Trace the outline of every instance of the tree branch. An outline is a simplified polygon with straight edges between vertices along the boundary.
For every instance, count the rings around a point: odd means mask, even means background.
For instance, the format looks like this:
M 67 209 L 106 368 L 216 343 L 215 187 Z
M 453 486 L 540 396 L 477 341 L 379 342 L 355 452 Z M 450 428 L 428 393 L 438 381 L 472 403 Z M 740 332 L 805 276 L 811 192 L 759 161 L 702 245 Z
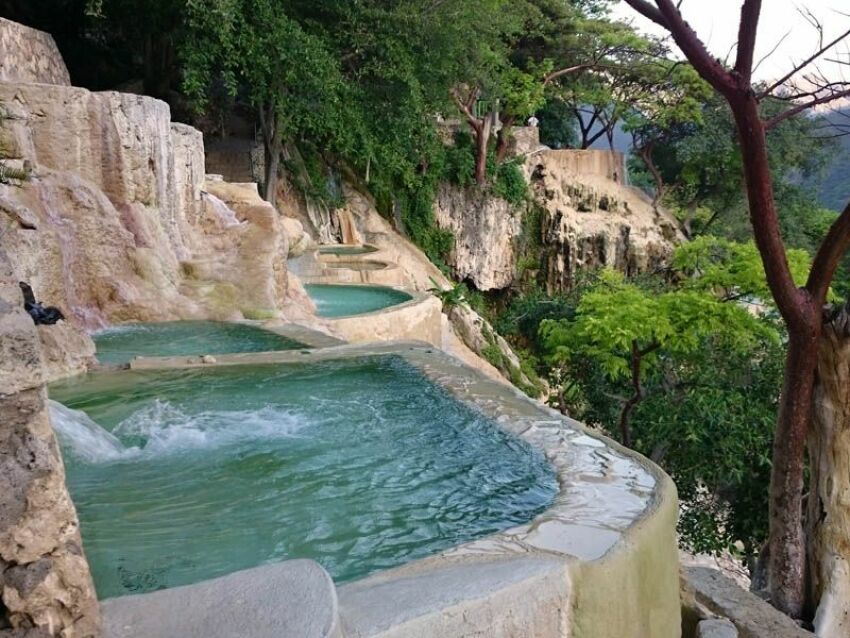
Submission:
M 752 74 L 756 38 L 761 8 L 761 0 L 746 0 L 742 6 L 739 27 L 737 56 L 735 70 L 743 82 L 750 85 Z
M 806 287 L 817 302 L 822 306 L 825 302 L 827 292 L 840 261 L 844 255 L 850 248 L 850 203 L 848 203 L 839 217 L 832 225 L 817 252 L 813 261 Z
M 466 118 L 470 126 L 471 126 L 477 131 L 483 126 L 479 118 L 475 117 L 471 110 L 478 95 L 478 89 L 473 89 L 470 93 L 467 100 L 463 100 L 456 88 L 452 88 L 450 91 L 451 96 L 457 107 Z
M 560 77 L 580 71 L 596 67 L 595 63 L 586 63 L 560 69 L 547 74 L 544 78 L 544 86 L 548 86 L 552 82 Z
M 723 95 L 729 95 L 737 89 L 737 85 L 732 76 L 717 59 L 712 56 L 691 26 L 684 19 L 676 4 L 669 0 L 655 0 L 658 10 L 663 20 L 657 22 L 669 30 L 673 38 L 687 58 L 704 79 Z M 626 0 L 631 6 L 643 14 L 640 5 L 648 5 L 644 0 Z
M 669 26 L 663 14 L 654 6 L 649 2 L 645 0 L 626 0 L 628 4 L 640 14 L 663 27 L 669 29 Z
M 831 93 L 825 96 L 822 96 L 797 105 L 765 121 L 764 128 L 769 130 L 784 121 L 814 107 L 825 104 L 850 96 L 850 87 L 844 90 Z
M 807 59 L 797 65 L 785 75 L 773 83 L 758 95 L 758 99 L 761 100 L 772 93 L 775 90 L 780 87 L 797 73 L 813 62 L 831 48 L 850 35 L 850 30 L 847 30 L 838 37 L 829 43 L 823 46 Z

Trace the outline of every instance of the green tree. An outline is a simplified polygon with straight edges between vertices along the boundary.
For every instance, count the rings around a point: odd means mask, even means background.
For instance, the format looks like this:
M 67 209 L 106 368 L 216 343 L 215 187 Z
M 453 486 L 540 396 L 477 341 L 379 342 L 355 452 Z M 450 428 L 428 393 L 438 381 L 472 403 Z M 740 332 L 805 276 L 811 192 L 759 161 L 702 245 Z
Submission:
M 244 90 L 251 105 L 255 108 L 261 127 L 266 156 L 265 198 L 274 201 L 284 139 L 292 135 L 311 136 L 317 140 L 332 140 L 338 143 L 343 127 L 336 106 L 345 99 L 345 89 L 337 62 L 322 45 L 320 40 L 306 32 L 282 10 L 281 3 L 275 0 L 188 0 L 189 32 L 183 52 L 185 63 L 185 91 L 201 105 L 205 104 L 213 81 L 219 76 L 232 95 Z
M 660 463 L 675 479 L 684 505 L 679 529 L 685 545 L 695 551 L 733 550 L 740 543 L 749 565 L 767 536 L 767 493 L 764 488 L 769 477 L 773 419 L 781 380 L 784 332 L 769 298 L 764 270 L 756 246 L 704 236 L 677 249 L 665 277 L 652 276 L 630 281 L 608 270 L 577 289 L 572 311 L 562 312 L 561 318 L 541 320 L 539 331 L 559 407 L 592 424 L 598 424 L 616 438 Z M 793 251 L 790 256 L 793 273 L 802 282 L 811 263 L 806 251 Z

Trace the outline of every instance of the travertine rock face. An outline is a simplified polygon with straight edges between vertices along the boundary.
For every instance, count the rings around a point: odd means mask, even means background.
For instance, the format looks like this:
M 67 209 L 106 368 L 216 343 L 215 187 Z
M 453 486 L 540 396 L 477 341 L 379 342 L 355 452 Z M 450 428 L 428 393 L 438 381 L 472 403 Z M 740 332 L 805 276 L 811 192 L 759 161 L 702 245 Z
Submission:
M 616 162 L 602 161 L 611 153 L 599 151 L 601 158 L 590 151 L 544 151 L 529 158 L 525 168 L 541 215 L 540 224 L 543 268 L 546 286 L 550 292 L 564 290 L 571 287 L 577 268 L 607 266 L 629 274 L 648 271 L 664 262 L 678 242 L 683 239 L 675 219 L 663 209 L 654 209 L 646 196 L 635 188 L 621 185 L 613 179 L 617 174 Z M 586 163 L 587 171 L 581 170 Z
M 93 585 L 82 547 L 77 516 L 64 483 L 64 467 L 49 420 L 43 383 L 45 376 L 38 332 L 29 316 L 23 311 L 16 276 L 5 253 L 0 249 L 0 408 L 0 600 L 0 636 L 61 636 L 65 638 L 89 638 L 99 634 L 99 613 Z
M 621 156 L 602 151 L 563 151 L 543 150 L 529 155 L 524 166 L 534 200 L 532 204 L 513 207 L 503 200 L 446 186 L 440 190 L 434 212 L 438 225 L 453 232 L 456 242 L 448 260 L 457 278 L 470 281 L 480 290 L 497 290 L 510 286 L 519 275 L 520 243 L 533 244 L 539 247 L 531 257 L 534 269 L 542 268 L 547 289 L 552 292 L 570 288 L 578 267 L 610 266 L 627 273 L 647 271 L 663 261 L 682 237 L 673 218 L 663 210 L 656 211 L 646 197 L 637 190 L 620 184 L 623 169 Z M 523 224 L 532 215 L 538 216 L 538 223 Z
M 203 143 L 199 130 L 171 122 L 167 104 L 147 97 L 110 92 L 95 93 L 72 87 L 0 82 L 0 104 L 6 116 L 0 122 L 0 136 L 12 155 L 33 163 L 32 178 L 19 184 L 0 185 L 0 222 L 8 252 L 21 278 L 30 282 L 42 300 L 60 307 L 75 325 L 92 328 L 123 321 L 150 321 L 199 318 L 230 319 L 282 316 L 287 304 L 286 237 L 275 210 L 257 197 L 256 188 L 234 188 L 226 192 L 227 203 L 212 193 L 228 188 L 224 182 L 205 183 Z
M 0 17 L 0 81 L 15 81 L 20 82 L 71 85 L 68 71 L 52 37 L 48 34 L 5 19 Z
M 505 289 L 514 280 L 516 268 L 515 243 L 522 229 L 522 211 L 503 200 L 478 193 L 474 194 L 450 185 L 443 185 L 439 190 L 434 210 L 436 220 L 440 227 L 451 231 L 455 238 L 454 248 L 448 258 L 458 279 L 472 281 L 479 290 Z
M 367 197 L 353 189 L 345 188 L 345 206 L 336 212 L 340 227 L 347 228 L 346 243 L 365 243 L 379 249 L 366 257 L 394 265 L 402 286 L 417 291 L 427 291 L 434 288 L 449 289 L 452 284 L 418 247 L 397 232 L 390 223 L 378 213 L 373 202 Z M 513 379 L 530 388 L 533 384 L 520 369 L 518 358 L 506 341 L 497 335 L 491 325 L 468 306 L 464 305 L 447 310 L 448 321 L 445 326 L 446 333 L 442 335 L 443 346 L 447 351 L 491 375 L 501 375 L 505 379 Z M 482 358 L 487 351 L 498 354 L 499 370 Z M 296 205 L 292 203 L 290 214 L 297 214 Z

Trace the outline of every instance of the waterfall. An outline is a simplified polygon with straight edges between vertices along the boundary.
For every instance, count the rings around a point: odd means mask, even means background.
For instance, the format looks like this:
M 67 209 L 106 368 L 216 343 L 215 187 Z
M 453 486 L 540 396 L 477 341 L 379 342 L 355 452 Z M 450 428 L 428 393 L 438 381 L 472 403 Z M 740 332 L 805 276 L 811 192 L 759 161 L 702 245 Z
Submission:
M 50 400 L 49 405 L 51 421 L 59 439 L 65 449 L 77 458 L 89 462 L 101 462 L 118 460 L 135 451 L 135 448 L 125 448 L 119 439 L 104 429 L 83 412 L 69 408 L 60 403 Z

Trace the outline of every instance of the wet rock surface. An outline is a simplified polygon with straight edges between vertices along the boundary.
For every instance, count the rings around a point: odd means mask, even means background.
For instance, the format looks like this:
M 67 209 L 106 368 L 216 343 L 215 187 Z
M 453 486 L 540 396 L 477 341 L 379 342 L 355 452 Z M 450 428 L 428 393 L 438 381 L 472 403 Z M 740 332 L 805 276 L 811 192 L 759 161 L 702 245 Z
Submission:
M 65 486 L 63 464 L 46 409 L 46 395 L 43 384 L 51 373 L 45 371 L 39 334 L 31 318 L 23 311 L 18 284 L 6 254 L 0 248 L 0 600 L 0 637 L 61 636 L 65 638 L 86 638 L 98 635 L 99 613 L 93 585 L 82 547 L 77 516 Z

